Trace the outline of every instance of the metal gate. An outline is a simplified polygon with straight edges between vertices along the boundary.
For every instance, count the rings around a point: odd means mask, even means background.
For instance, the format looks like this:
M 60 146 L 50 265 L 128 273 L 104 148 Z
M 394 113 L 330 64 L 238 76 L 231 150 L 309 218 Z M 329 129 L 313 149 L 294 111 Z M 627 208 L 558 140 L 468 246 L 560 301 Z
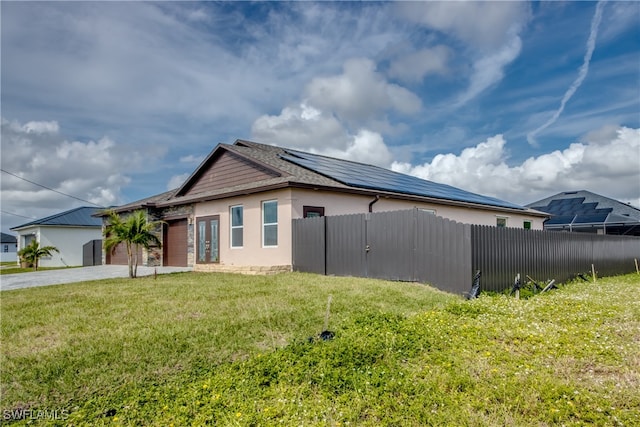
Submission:
M 294 270 L 331 275 L 367 277 L 401 281 L 428 282 L 439 288 L 451 292 L 462 293 L 469 289 L 471 264 L 470 226 L 457 223 L 418 209 L 411 210 L 293 220 Z
M 83 266 L 87 266 L 102 265 L 102 240 L 97 240 L 92 240 L 87 243 L 83 245 Z

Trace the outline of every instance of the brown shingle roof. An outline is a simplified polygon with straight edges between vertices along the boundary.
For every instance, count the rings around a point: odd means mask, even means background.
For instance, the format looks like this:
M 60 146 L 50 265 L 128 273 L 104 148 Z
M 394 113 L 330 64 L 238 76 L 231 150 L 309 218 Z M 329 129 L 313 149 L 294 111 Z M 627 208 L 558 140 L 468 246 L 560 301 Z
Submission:
M 255 193 L 274 189 L 292 187 L 304 187 L 324 189 L 334 189 L 338 191 L 365 194 L 387 195 L 415 200 L 428 200 L 439 203 L 470 206 L 478 204 L 471 202 L 463 202 L 425 196 L 413 196 L 380 189 L 359 188 L 347 185 L 329 177 L 282 158 L 290 154 L 286 149 L 275 146 L 262 144 L 244 140 L 237 140 L 233 145 L 225 144 L 219 144 L 180 188 L 118 207 L 116 211 L 126 211 L 149 206 L 164 207 L 181 205 L 251 193 Z M 278 172 L 279 176 L 209 191 L 204 194 L 180 194 L 198 179 L 201 173 L 207 169 L 211 163 L 220 154 L 221 150 L 228 151 L 268 168 Z M 505 210 L 514 210 L 504 207 L 482 206 L 490 209 Z M 534 215 L 539 213 L 529 210 Z

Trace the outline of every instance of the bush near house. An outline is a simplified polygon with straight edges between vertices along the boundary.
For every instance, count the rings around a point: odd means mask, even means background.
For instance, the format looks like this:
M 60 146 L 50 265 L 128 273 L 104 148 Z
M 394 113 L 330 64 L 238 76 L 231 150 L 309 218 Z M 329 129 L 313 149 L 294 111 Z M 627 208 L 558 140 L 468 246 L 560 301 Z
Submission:
M 410 425 L 639 425 L 640 341 L 640 275 L 601 279 L 596 283 L 577 283 L 525 300 L 498 294 L 468 301 L 415 284 L 297 274 L 262 277 L 191 273 L 139 279 L 136 283 L 116 280 L 3 292 L 2 353 L 2 408 L 5 414 L 18 408 L 64 410 L 64 420 L 45 422 L 63 425 Z M 327 295 L 333 295 L 329 329 L 336 333 L 333 341 L 307 340 L 322 330 Z
M 44 257 L 51 257 L 53 252 L 59 252 L 58 248 L 51 246 L 40 246 L 39 242 L 34 239 L 31 243 L 18 251 L 18 255 L 20 259 L 22 268 L 33 268 L 36 272 L 38 269 L 39 260 Z

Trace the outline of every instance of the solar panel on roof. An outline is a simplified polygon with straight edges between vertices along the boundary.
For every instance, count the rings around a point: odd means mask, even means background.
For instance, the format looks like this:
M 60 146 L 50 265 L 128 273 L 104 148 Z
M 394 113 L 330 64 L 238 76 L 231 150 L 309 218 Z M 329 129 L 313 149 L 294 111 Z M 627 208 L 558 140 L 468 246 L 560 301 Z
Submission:
M 287 150 L 287 155 L 281 155 L 281 158 L 350 186 L 367 189 L 387 191 L 405 194 L 429 197 L 517 209 L 525 209 L 521 206 L 494 198 L 476 194 L 447 185 L 433 182 L 374 166 L 290 150 Z
M 595 212 L 596 210 L 597 203 L 585 203 L 580 206 L 576 211 L 576 213 L 589 214 Z
M 603 223 L 606 219 L 609 213 L 603 213 L 605 214 L 599 213 L 601 214 L 591 214 L 577 215 L 574 224 L 598 224 Z
M 562 216 L 555 216 L 545 221 L 545 225 L 567 225 L 572 223 L 574 219 L 575 215 L 566 215 Z

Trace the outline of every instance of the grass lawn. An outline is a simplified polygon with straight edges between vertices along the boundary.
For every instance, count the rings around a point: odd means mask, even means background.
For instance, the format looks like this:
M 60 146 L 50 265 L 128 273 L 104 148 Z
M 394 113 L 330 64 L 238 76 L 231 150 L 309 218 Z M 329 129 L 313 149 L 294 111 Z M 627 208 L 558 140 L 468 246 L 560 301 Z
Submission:
M 578 283 L 525 300 L 498 295 L 468 301 L 416 284 L 298 274 L 253 277 L 224 274 L 182 273 L 129 280 L 112 280 L 2 292 L 1 408 L 5 422 L 22 411 L 29 419 L 16 422 L 69 425 L 397 425 L 640 425 L 640 275 L 599 279 L 596 284 Z M 330 324 L 335 340 L 309 342 L 307 338 L 322 330 L 328 294 L 333 295 Z

